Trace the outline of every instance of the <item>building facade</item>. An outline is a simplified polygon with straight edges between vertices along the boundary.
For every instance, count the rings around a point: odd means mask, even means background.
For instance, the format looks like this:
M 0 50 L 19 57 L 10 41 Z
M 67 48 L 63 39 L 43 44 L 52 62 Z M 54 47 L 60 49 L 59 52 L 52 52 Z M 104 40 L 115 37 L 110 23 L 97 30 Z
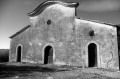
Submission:
M 78 3 L 66 3 L 59 1 L 47 1 L 38 6 L 35 10 L 27 14 L 30 16 L 30 24 L 19 31 L 10 37 L 11 41 L 9 59 L 10 62 L 23 62 L 38 63 L 45 64 L 66 65 L 79 66 L 92 67 L 98 67 L 115 69 L 119 69 L 119 64 L 118 47 L 117 32 L 117 28 L 113 25 L 105 23 L 95 22 L 76 18 L 76 8 L 78 7 Z

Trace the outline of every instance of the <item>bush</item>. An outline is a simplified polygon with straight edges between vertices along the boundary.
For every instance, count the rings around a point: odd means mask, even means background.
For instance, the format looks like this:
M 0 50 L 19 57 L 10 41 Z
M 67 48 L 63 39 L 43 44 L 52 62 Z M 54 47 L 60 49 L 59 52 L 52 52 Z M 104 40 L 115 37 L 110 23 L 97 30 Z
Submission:
M 0 62 L 8 62 L 9 60 L 9 49 L 0 49 Z

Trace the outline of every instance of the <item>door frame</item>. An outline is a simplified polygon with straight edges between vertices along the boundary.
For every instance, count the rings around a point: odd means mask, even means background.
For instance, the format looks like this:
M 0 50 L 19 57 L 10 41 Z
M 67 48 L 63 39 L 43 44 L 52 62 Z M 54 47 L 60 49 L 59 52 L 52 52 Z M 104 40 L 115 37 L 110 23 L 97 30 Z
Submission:
M 17 61 L 18 57 L 18 48 L 20 45 L 21 49 L 21 58 L 20 62 L 22 62 L 22 56 L 23 48 L 22 44 L 18 44 L 16 48 L 16 62 L 19 62 Z
M 53 63 L 51 64 L 54 64 L 55 56 L 55 50 L 53 45 L 49 43 L 45 45 L 42 50 L 42 64 L 44 64 L 44 61 L 45 49 L 47 46 L 51 46 L 53 49 Z
M 98 43 L 94 41 L 90 41 L 90 43 L 89 41 L 85 47 L 86 55 L 86 64 L 88 68 L 89 66 L 89 65 L 88 61 L 89 63 L 88 59 L 89 55 L 88 57 L 88 46 L 92 43 L 96 44 L 97 52 L 97 67 L 100 67 L 100 59 L 99 48 L 99 44 Z

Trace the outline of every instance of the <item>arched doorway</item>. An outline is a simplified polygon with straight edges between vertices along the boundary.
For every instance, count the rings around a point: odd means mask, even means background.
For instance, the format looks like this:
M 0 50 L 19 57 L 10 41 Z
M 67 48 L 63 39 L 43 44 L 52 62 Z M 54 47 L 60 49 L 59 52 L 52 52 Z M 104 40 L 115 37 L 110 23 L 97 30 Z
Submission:
M 92 43 L 88 45 L 88 67 L 96 67 L 97 65 L 97 47 L 95 43 Z
M 53 50 L 52 46 L 46 46 L 44 50 L 44 64 L 48 64 L 53 63 Z
M 20 62 L 21 62 L 21 59 L 22 47 L 20 44 L 18 47 L 17 45 L 17 60 L 15 61 Z

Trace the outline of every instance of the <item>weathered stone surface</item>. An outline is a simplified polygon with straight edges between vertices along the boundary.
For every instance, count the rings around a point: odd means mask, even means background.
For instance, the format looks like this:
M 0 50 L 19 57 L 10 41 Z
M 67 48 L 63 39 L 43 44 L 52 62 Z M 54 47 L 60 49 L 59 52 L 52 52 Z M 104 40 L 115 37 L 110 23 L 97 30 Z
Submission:
M 10 51 L 10 55 L 9 59 L 12 63 L 12 61 L 16 62 L 16 57 L 17 45 L 21 44 L 22 46 L 22 62 L 42 63 L 43 65 L 44 63 L 44 49 L 47 45 L 51 45 L 53 48 L 53 64 L 61 65 L 68 64 L 66 65 L 83 66 L 88 66 L 88 45 L 92 43 L 96 44 L 97 48 L 97 63 L 98 67 L 117 69 L 118 69 L 119 65 L 118 60 L 118 53 L 117 34 L 117 28 L 109 25 L 102 24 L 95 22 L 88 21 L 79 19 L 76 18 L 75 13 L 75 8 L 73 7 L 66 7 L 62 5 L 58 4 L 55 4 L 48 7 L 40 14 L 38 16 L 30 17 L 31 25 L 31 27 L 26 30 L 18 35 L 12 38 L 11 43 Z M 49 19 L 50 23 L 47 23 Z

